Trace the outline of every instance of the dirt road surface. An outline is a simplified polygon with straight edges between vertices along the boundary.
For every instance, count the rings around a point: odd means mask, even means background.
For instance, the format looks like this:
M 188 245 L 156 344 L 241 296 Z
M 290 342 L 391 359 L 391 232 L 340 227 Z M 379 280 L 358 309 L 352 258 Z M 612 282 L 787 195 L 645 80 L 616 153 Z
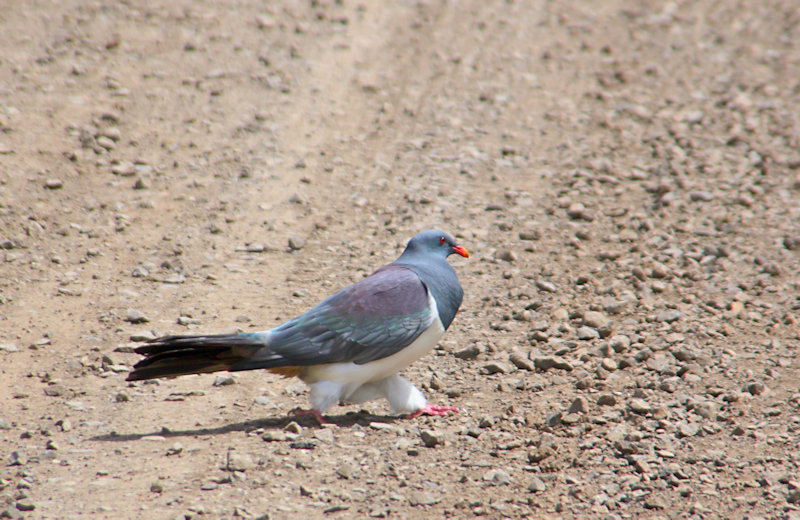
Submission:
M 30 519 L 589 518 L 800 519 L 800 60 L 800 10 L 794 0 L 637 2 L 516 0 L 344 1 L 5 1 L 0 17 L 0 517 Z M 448 418 L 390 418 L 384 402 L 334 409 L 331 428 L 286 415 L 307 402 L 303 384 L 258 372 L 195 376 L 142 384 L 124 382 L 139 342 L 160 334 L 269 329 L 396 257 L 410 236 L 432 226 L 451 232 L 473 255 L 451 260 L 466 290 L 462 309 L 437 349 L 404 372 L 435 403 L 464 409 Z

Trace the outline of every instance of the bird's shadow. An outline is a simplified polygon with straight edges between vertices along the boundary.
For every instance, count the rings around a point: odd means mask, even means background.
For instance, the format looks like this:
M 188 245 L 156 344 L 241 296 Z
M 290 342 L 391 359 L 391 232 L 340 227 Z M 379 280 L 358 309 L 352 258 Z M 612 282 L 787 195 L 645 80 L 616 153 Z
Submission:
M 141 440 L 146 437 L 159 436 L 168 438 L 228 434 L 234 432 L 249 432 L 259 429 L 284 429 L 290 422 L 295 422 L 309 428 L 322 428 L 312 416 L 306 416 L 289 415 L 282 417 L 274 417 L 250 420 L 214 427 L 174 430 L 165 427 L 158 431 L 122 433 L 115 431 L 106 434 L 90 437 L 91 441 L 121 442 Z M 375 415 L 362 410 L 341 415 L 326 416 L 326 420 L 332 425 L 344 428 L 352 427 L 357 424 L 361 426 L 367 426 L 371 423 L 380 423 L 393 424 L 402 418 L 395 416 Z

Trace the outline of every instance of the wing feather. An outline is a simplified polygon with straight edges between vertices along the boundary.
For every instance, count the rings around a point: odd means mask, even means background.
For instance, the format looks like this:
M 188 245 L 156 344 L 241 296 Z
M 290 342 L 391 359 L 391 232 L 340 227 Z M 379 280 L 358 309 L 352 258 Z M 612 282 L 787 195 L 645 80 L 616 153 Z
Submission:
M 246 368 L 257 366 L 261 360 L 274 366 L 276 358 L 281 358 L 280 364 L 292 366 L 306 366 L 342 362 L 366 363 L 392 355 L 414 342 L 436 319 L 429 305 L 427 288 L 413 271 L 403 266 L 389 265 L 376 271 L 368 277 L 339 291 L 305 313 L 273 329 L 268 336 L 267 345 L 246 362 Z

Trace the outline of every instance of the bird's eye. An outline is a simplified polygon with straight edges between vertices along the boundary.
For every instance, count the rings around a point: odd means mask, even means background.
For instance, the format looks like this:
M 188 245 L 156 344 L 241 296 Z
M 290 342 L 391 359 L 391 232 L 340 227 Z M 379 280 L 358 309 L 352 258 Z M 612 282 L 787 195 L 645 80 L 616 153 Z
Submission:
M 441 236 L 439 239 L 439 241 L 440 245 L 444 245 L 446 241 L 446 240 L 444 236 Z

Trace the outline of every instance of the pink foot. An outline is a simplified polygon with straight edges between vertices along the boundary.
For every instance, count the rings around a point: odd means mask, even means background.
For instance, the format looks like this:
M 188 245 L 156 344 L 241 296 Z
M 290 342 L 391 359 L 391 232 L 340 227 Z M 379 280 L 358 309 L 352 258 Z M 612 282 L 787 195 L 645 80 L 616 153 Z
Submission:
M 324 419 L 324 418 L 320 412 L 314 409 L 310 409 L 306 410 L 306 409 L 297 408 L 288 412 L 292 415 L 298 415 L 296 416 L 305 415 L 313 415 L 320 425 L 331 424 L 331 423 Z
M 421 415 L 442 416 L 446 416 L 450 412 L 458 412 L 459 410 L 457 407 L 441 406 L 426 404 L 425 407 L 410 414 L 405 417 L 408 419 L 412 419 Z

